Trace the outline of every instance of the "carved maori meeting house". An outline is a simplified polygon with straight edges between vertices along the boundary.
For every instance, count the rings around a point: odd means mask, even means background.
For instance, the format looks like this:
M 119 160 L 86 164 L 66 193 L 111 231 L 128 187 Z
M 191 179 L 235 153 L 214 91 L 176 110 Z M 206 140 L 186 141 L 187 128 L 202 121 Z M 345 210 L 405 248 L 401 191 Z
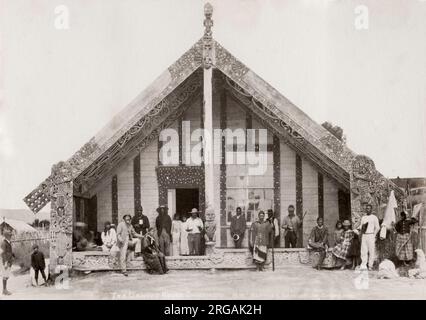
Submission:
M 77 222 L 84 222 L 93 233 L 102 232 L 105 220 L 118 224 L 125 213 L 133 215 L 140 204 L 154 227 L 158 205 L 168 205 L 170 215 L 189 212 L 194 207 L 199 208 L 211 238 L 206 244 L 206 254 L 202 256 L 168 256 L 170 268 L 242 268 L 251 266 L 250 254 L 247 249 L 248 229 L 260 210 L 273 209 L 281 224 L 290 203 L 295 206 L 297 215 L 304 220 L 298 245 L 301 249 L 285 249 L 282 235 L 280 247 L 275 249 L 275 265 L 307 261 L 309 255 L 305 249 L 310 231 L 315 224 L 318 216 L 322 217 L 331 232 L 337 220 L 351 219 L 356 227 L 367 203 L 372 204 L 377 215 L 393 189 L 399 203 L 404 196 L 398 187 L 378 172 L 372 160 L 364 155 L 357 155 L 326 129 L 318 124 L 218 43 L 212 36 L 212 8 L 208 3 L 205 7 L 204 35 L 185 53 L 68 160 L 53 165 L 51 175 L 23 199 L 34 214 L 51 202 L 50 249 L 51 269 L 61 264 L 80 270 L 110 270 L 118 268 L 116 257 L 97 251 L 72 252 L 73 231 Z M 241 207 L 248 223 L 242 249 L 235 249 L 230 232 L 230 220 L 237 206 Z M 252 164 L 228 161 L 250 150 L 249 145 L 254 146 L 252 153 L 265 155 L 266 162 L 261 174 L 249 170 Z M 247 139 L 231 139 L 231 146 L 224 133 L 215 144 L 206 135 L 218 130 L 234 133 L 242 129 Z M 168 150 L 177 155 L 172 163 L 165 161 L 162 152 L 167 144 Z M 129 268 L 144 268 L 143 261 L 135 259 L 129 262 Z M 177 133 L 177 139 L 165 140 L 162 135 L 168 131 Z M 260 143 L 260 129 L 267 129 L 264 145 Z M 195 161 L 191 155 L 198 149 L 202 161 Z M 200 128 L 204 129 L 205 136 L 194 139 Z M 256 129 L 254 137 L 249 135 L 249 129 Z

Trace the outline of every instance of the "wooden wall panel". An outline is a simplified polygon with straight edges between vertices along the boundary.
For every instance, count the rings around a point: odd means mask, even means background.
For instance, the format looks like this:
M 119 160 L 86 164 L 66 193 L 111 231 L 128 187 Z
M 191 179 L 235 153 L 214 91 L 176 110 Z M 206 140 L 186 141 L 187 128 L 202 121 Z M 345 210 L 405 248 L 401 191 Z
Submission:
M 157 216 L 156 210 L 159 204 L 159 199 L 157 177 L 155 169 L 156 168 L 157 148 L 157 142 L 154 142 L 144 150 L 141 154 L 141 204 L 144 210 L 144 214 L 148 216 L 151 226 L 155 225 L 155 220 Z
M 281 209 L 281 225 L 284 217 L 288 215 L 288 206 L 292 205 L 296 206 L 296 152 L 292 149 L 282 141 L 280 141 L 280 179 Z M 284 246 L 284 239 L 281 235 L 281 246 Z
M 303 246 L 306 246 L 310 233 L 312 229 L 316 224 L 316 220 L 319 214 L 318 207 L 318 175 L 317 170 L 313 167 L 309 161 L 302 159 L 302 165 L 303 175 L 302 179 L 303 183 L 303 214 L 307 212 L 304 219 L 303 224 Z
M 328 228 L 330 235 L 330 239 L 333 239 L 333 234 L 337 220 L 339 220 L 338 192 L 338 185 L 333 181 L 327 177 L 324 177 L 324 223 Z M 330 245 L 334 245 L 334 241 L 330 241 Z

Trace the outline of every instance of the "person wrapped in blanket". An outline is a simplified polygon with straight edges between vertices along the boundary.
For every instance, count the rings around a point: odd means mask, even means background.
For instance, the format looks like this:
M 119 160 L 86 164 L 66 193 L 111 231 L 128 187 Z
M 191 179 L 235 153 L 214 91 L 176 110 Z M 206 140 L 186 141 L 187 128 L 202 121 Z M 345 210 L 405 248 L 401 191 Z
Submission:
M 150 273 L 156 272 L 159 274 L 164 274 L 168 272 L 168 269 L 166 265 L 165 255 L 161 252 L 157 243 L 155 236 L 154 228 L 150 227 L 145 235 L 142 240 L 142 254 L 144 261 L 146 264 Z
M 341 266 L 341 270 L 344 270 L 346 266 L 347 259 L 349 254 L 349 250 L 351 249 L 352 242 L 354 238 L 354 232 L 351 228 L 351 224 L 349 220 L 345 220 L 342 225 L 343 225 L 343 232 L 341 233 L 341 237 L 340 241 L 336 244 L 332 251 L 332 253 L 337 259 L 336 267 L 337 266 Z
M 322 217 L 317 217 L 317 225 L 313 228 L 309 237 L 308 244 L 308 249 L 318 253 L 319 257 L 317 262 L 313 263 L 313 267 L 317 269 L 317 270 L 321 270 L 322 266 L 324 260 L 329 246 L 328 235 L 328 229 L 324 226 L 324 222 Z
M 412 225 L 416 223 L 416 219 L 412 218 L 408 220 L 406 214 L 403 210 L 400 215 L 400 220 L 396 223 L 395 228 L 396 232 L 397 232 L 395 249 L 397 258 L 405 264 L 403 265 L 408 265 L 413 258 L 413 251 L 414 253 L 412 239 L 410 230 Z
M 268 246 L 272 243 L 273 231 L 272 225 L 267 221 L 265 219 L 265 214 L 263 211 L 259 211 L 258 216 L 258 220 L 252 223 L 251 227 L 249 231 L 249 242 L 250 250 L 253 255 L 253 261 L 257 267 L 257 271 L 264 271 L 264 266 L 267 258 L 267 254 Z

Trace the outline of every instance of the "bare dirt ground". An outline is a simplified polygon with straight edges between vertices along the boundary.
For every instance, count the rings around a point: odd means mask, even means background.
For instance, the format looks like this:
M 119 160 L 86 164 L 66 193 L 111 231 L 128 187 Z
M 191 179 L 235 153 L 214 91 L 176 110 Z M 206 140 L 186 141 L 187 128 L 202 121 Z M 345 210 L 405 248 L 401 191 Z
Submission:
M 142 271 L 131 272 L 127 278 L 116 272 L 100 272 L 74 277 L 69 282 L 69 288 L 41 287 L 31 287 L 29 274 L 13 277 L 9 281 L 9 289 L 14 295 L 7 297 L 0 295 L 0 299 L 145 299 L 199 299 L 203 300 L 210 299 L 330 299 L 426 299 L 426 280 L 419 280 L 404 278 L 392 280 L 381 280 L 376 277 L 377 272 L 369 272 L 364 274 L 354 271 L 347 270 L 343 271 L 315 270 L 308 266 L 300 265 L 293 265 L 274 271 L 257 272 L 253 270 L 225 271 L 227 270 L 213 272 L 196 270 L 172 271 L 165 275 L 150 275 Z

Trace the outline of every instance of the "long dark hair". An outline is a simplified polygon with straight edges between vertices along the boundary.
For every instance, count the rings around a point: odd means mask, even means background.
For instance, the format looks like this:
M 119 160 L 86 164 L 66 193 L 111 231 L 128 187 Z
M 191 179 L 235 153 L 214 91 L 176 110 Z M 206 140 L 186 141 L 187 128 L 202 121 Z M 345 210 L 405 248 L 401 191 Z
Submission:
M 107 229 L 107 225 L 109 225 L 111 229 L 111 223 L 108 221 L 107 220 L 104 224 L 104 232 L 106 235 L 108 230 Z

